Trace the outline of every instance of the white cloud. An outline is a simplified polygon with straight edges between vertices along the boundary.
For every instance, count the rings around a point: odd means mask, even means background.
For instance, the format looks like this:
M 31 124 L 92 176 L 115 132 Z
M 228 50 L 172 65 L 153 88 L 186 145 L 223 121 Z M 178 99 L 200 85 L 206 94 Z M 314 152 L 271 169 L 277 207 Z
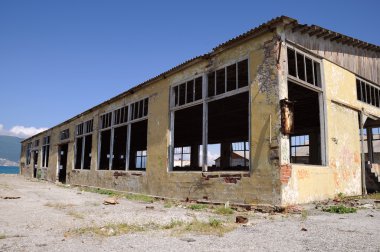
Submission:
M 2 124 L 0 124 L 0 135 L 5 135 L 14 136 L 22 138 L 27 138 L 34 135 L 46 130 L 48 129 L 46 128 L 27 127 L 18 125 L 12 127 L 10 130 L 6 130 Z
M 9 132 L 15 136 L 24 137 L 29 137 L 33 135 L 37 134 L 43 131 L 47 130 L 47 128 L 41 128 L 29 127 L 19 126 L 15 126 L 11 128 Z

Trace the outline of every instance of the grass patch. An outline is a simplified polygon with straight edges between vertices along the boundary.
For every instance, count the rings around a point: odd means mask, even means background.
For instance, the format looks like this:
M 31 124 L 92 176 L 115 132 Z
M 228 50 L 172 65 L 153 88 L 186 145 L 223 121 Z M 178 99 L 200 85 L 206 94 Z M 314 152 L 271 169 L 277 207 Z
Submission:
M 139 201 L 148 203 L 152 203 L 156 200 L 153 197 L 145 195 L 139 194 L 125 194 L 125 196 L 124 197 L 129 200 L 135 201 Z
M 108 224 L 104 226 L 100 227 L 85 227 L 72 230 L 69 231 L 65 233 L 65 237 L 73 236 L 75 235 L 79 235 L 92 234 L 100 236 L 113 236 L 125 234 L 129 233 L 142 232 L 146 230 L 146 226 L 133 225 L 124 223 L 121 223 L 117 224 Z
M 355 208 L 347 207 L 343 205 L 339 205 L 337 206 L 330 206 L 326 208 L 323 208 L 322 211 L 327 212 L 340 214 L 351 213 L 356 213 L 357 210 Z
M 7 238 L 8 237 L 4 234 L 0 234 L 0 240 L 3 239 Z
M 49 202 L 47 203 L 43 206 L 51 207 L 56 209 L 61 210 L 73 207 L 75 206 L 74 204 L 56 203 Z
M 172 219 L 170 223 L 166 225 L 163 226 L 163 229 L 172 229 L 183 226 L 186 223 L 180 220 L 176 220 Z
M 173 207 L 173 206 L 172 202 L 165 202 L 164 204 L 164 208 L 169 208 Z
M 192 210 L 198 211 L 208 208 L 208 206 L 204 204 L 192 204 L 194 205 L 190 205 L 188 208 Z
M 214 211 L 216 214 L 225 215 L 230 215 L 234 213 L 234 210 L 228 207 L 219 207 L 214 210 Z
M 304 221 L 306 220 L 308 216 L 308 212 L 306 210 L 302 210 L 301 213 L 301 220 Z
M 129 200 L 136 201 L 138 201 L 150 203 L 154 202 L 155 200 L 153 197 L 141 194 L 136 194 L 124 193 L 111 190 L 107 189 L 100 188 L 82 187 L 84 188 L 80 188 L 80 190 L 88 192 L 96 193 L 109 196 L 112 197 L 121 198 L 125 198 Z
M 203 222 L 196 219 L 195 219 L 191 222 L 186 224 L 179 232 L 182 233 L 187 232 L 200 234 L 211 235 L 216 235 L 221 236 L 228 232 L 229 232 L 235 229 L 235 227 L 226 225 L 223 224 L 222 221 L 214 218 L 210 218 L 208 222 Z
M 68 237 L 79 235 L 85 235 L 89 234 L 108 237 L 111 236 L 116 236 L 131 233 L 143 232 L 147 231 L 166 230 L 171 230 L 172 233 L 181 234 L 190 232 L 191 233 L 212 235 L 216 235 L 220 236 L 235 229 L 237 227 L 233 225 L 228 225 L 224 224 L 220 219 L 210 218 L 208 222 L 198 221 L 200 220 L 195 219 L 190 222 L 186 222 L 179 220 L 173 220 L 168 224 L 164 225 L 160 225 L 155 223 L 150 223 L 142 225 L 128 224 L 124 223 L 112 224 L 108 224 L 104 226 L 98 227 L 85 227 L 71 230 L 67 231 L 63 236 Z
M 82 187 L 84 188 L 80 188 L 80 190 L 88 192 L 96 193 L 109 196 L 112 197 L 119 197 L 123 194 L 118 192 L 106 189 L 98 188 Z

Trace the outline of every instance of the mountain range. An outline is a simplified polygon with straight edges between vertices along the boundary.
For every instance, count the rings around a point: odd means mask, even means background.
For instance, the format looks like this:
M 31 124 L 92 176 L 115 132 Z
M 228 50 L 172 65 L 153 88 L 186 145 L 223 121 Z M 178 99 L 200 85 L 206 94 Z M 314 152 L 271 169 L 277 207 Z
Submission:
M 20 142 L 24 139 L 16 137 L 12 136 L 8 136 L 0 135 L 0 166 L 14 166 L 18 165 L 21 149 L 21 144 Z

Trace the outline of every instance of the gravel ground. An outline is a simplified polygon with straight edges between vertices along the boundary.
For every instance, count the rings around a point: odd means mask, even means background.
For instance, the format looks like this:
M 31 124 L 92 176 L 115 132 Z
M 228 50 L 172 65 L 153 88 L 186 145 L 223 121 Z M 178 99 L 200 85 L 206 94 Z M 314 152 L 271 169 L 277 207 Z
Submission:
M 365 209 L 360 209 L 354 214 L 332 214 L 316 210 L 314 205 L 301 206 L 304 210 L 302 214 L 275 214 L 247 212 L 237 212 L 228 216 L 217 215 L 211 210 L 196 211 L 186 208 L 187 204 L 183 203 L 173 207 L 165 208 L 165 202 L 159 201 L 148 203 L 119 199 L 119 205 L 102 205 L 106 196 L 94 193 L 80 191 L 75 188 L 65 188 L 51 183 L 25 179 L 15 175 L 0 175 L 0 251 L 148 251 L 245 251 L 249 250 L 258 251 L 380 251 L 380 210 L 375 208 Z M 186 232 L 178 233 L 164 229 L 150 230 L 113 236 L 101 236 L 89 233 L 67 235 L 67 231 L 72 231 L 82 227 L 100 227 L 112 223 L 124 223 L 140 225 L 155 223 L 159 225 L 169 224 L 173 220 L 180 220 L 184 222 L 191 222 L 195 218 L 202 221 L 207 221 L 211 218 L 219 219 L 229 225 L 234 225 L 235 229 L 221 236 Z M 242 215 L 250 218 L 246 225 L 232 224 L 236 215 Z M 17 199 L 4 199 L 8 196 L 21 197 Z M 146 206 L 153 206 L 153 209 L 147 209 Z M 374 201 L 367 200 L 370 205 Z

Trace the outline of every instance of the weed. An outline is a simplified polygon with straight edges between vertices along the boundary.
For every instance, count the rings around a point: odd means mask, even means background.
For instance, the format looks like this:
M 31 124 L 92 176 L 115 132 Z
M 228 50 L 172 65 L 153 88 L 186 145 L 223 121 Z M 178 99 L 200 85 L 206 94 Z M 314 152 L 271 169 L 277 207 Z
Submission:
M 222 224 L 221 220 L 213 218 L 210 218 L 209 221 L 209 225 L 212 227 L 217 228 L 215 227 L 220 227 Z
M 224 215 L 230 215 L 234 213 L 234 210 L 228 207 L 219 207 L 217 208 L 216 208 L 214 212 L 217 214 Z
M 333 213 L 341 214 L 350 213 L 356 213 L 357 210 L 355 208 L 347 207 L 343 205 L 338 205 L 340 206 L 330 206 L 327 208 L 323 208 L 322 211 Z
M 170 202 L 165 202 L 164 204 L 164 208 L 169 208 L 173 207 L 173 204 Z
M 341 199 L 345 197 L 344 193 L 341 192 L 337 194 L 337 196 L 340 200 Z
M 125 224 L 127 223 L 120 223 L 118 224 L 108 224 L 104 226 L 100 227 L 85 227 L 72 230 L 69 231 L 65 233 L 65 237 L 76 235 L 93 234 L 101 236 L 113 236 L 120 235 L 128 233 L 139 232 L 145 231 L 146 228 L 144 226 Z
M 235 228 L 232 226 L 223 225 L 223 224 L 220 220 L 216 219 L 210 219 L 209 222 L 203 222 L 196 219 L 195 219 L 191 222 L 186 224 L 186 225 L 183 230 L 179 231 L 182 232 L 188 232 L 201 234 L 216 235 L 221 236 L 225 233 L 232 231 Z
M 180 220 L 176 220 L 172 219 L 170 223 L 166 225 L 163 226 L 163 229 L 171 229 L 185 225 L 184 224 L 184 222 Z
M 0 234 L 0 240 L 3 239 L 7 238 L 8 237 L 4 234 Z
M 49 202 L 44 205 L 50 207 L 61 210 L 75 206 L 74 204 L 70 204 L 69 202 L 69 204 L 61 203 L 53 203 Z
M 369 194 L 365 196 L 365 198 L 377 200 L 380 200 L 380 193 L 379 192 L 377 193 Z
M 204 204 L 192 204 L 194 205 L 190 205 L 188 208 L 192 210 L 199 211 L 207 208 L 208 206 Z
M 67 213 L 70 217 L 71 216 L 77 219 L 84 219 L 84 215 L 78 212 L 74 211 L 70 211 Z

